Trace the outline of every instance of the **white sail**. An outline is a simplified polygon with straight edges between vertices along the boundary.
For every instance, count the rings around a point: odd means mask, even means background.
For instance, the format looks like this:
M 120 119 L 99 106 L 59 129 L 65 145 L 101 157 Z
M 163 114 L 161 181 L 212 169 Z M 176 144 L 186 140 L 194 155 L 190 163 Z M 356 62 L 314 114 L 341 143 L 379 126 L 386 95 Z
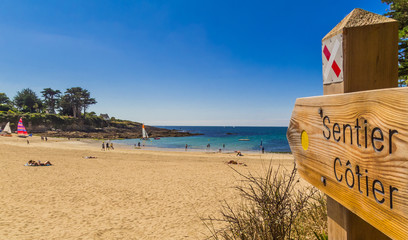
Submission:
M 149 137 L 145 129 L 144 125 L 143 123 L 142 130 L 142 138 L 144 139 L 148 139 Z
M 9 121 L 4 128 L 3 132 L 10 134 L 11 134 L 10 123 Z

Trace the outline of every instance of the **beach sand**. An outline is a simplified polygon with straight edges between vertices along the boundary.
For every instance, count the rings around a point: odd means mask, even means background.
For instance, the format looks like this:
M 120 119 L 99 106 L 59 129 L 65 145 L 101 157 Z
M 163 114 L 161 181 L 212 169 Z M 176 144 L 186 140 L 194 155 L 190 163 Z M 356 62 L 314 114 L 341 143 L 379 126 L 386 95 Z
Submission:
M 100 141 L 51 138 L 46 142 L 37 137 L 25 139 L 14 137 L 0 137 L 0 224 L 0 239 L 203 239 L 210 234 L 200 218 L 218 214 L 222 201 L 238 202 L 240 198 L 234 187 L 240 183 L 241 178 L 232 168 L 244 174 L 250 172 L 255 175 L 262 175 L 271 163 L 276 166 L 280 164 L 291 170 L 294 157 L 290 154 L 244 154 L 243 158 L 231 153 L 181 152 L 169 151 L 152 151 L 132 149 L 116 145 L 114 151 L 101 151 Z M 48 167 L 28 167 L 23 165 L 30 160 L 50 161 L 53 165 Z M 248 166 L 225 164 L 231 160 L 242 162 Z M 84 159 L 85 156 L 95 156 L 95 159 Z

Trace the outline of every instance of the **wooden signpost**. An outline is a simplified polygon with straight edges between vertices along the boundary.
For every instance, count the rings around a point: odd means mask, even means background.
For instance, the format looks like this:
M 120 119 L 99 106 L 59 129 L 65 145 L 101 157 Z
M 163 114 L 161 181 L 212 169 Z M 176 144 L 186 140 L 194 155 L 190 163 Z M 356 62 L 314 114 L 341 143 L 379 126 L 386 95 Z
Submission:
M 323 83 L 324 96 L 297 99 L 288 130 L 287 135 L 299 172 L 302 177 L 328 195 L 328 211 L 329 239 L 408 239 L 408 88 L 392 88 L 397 86 L 398 52 L 398 23 L 394 20 L 356 8 L 332 30 L 322 41 Z

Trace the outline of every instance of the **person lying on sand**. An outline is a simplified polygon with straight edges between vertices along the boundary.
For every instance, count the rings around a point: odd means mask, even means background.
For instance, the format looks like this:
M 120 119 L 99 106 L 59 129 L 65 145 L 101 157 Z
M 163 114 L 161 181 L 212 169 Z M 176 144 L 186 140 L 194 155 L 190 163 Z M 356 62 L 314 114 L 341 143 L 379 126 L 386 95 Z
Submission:
M 27 164 L 25 165 L 28 166 L 39 166 L 39 165 L 36 161 L 32 160 L 29 160 Z
M 50 161 L 46 161 L 45 163 L 41 163 L 41 161 L 36 162 L 36 161 L 33 160 L 29 160 L 28 163 L 25 164 L 25 166 L 50 166 L 52 165 Z
M 239 151 L 234 151 L 238 154 L 235 156 L 243 156 L 243 154 Z
M 238 163 L 237 161 L 231 160 L 230 161 L 225 163 L 230 164 L 237 165 L 248 166 L 244 163 Z
M 97 158 L 98 157 L 92 156 L 86 156 L 82 158 L 87 159 Z

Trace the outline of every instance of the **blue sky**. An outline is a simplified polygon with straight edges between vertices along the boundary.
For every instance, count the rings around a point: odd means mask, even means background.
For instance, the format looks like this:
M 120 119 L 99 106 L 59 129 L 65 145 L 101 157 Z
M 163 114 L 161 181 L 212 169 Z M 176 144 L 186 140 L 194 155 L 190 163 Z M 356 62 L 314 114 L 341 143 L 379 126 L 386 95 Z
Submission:
M 287 126 L 296 98 L 309 96 L 322 95 L 321 39 L 354 8 L 360 8 L 382 15 L 388 7 L 379 0 L 313 1 L 194 1 L 190 0 L 174 1 L 116 1 L 112 0 L 44 1 L 2 0 L 0 6 L 0 92 L 4 92 L 11 98 L 23 88 L 31 88 L 39 94 L 42 89 L 48 87 L 64 91 L 68 88 L 79 86 L 89 90 L 98 103 L 88 109 L 97 113 L 106 113 L 117 118 L 143 122 L 150 125 L 261 126 Z

